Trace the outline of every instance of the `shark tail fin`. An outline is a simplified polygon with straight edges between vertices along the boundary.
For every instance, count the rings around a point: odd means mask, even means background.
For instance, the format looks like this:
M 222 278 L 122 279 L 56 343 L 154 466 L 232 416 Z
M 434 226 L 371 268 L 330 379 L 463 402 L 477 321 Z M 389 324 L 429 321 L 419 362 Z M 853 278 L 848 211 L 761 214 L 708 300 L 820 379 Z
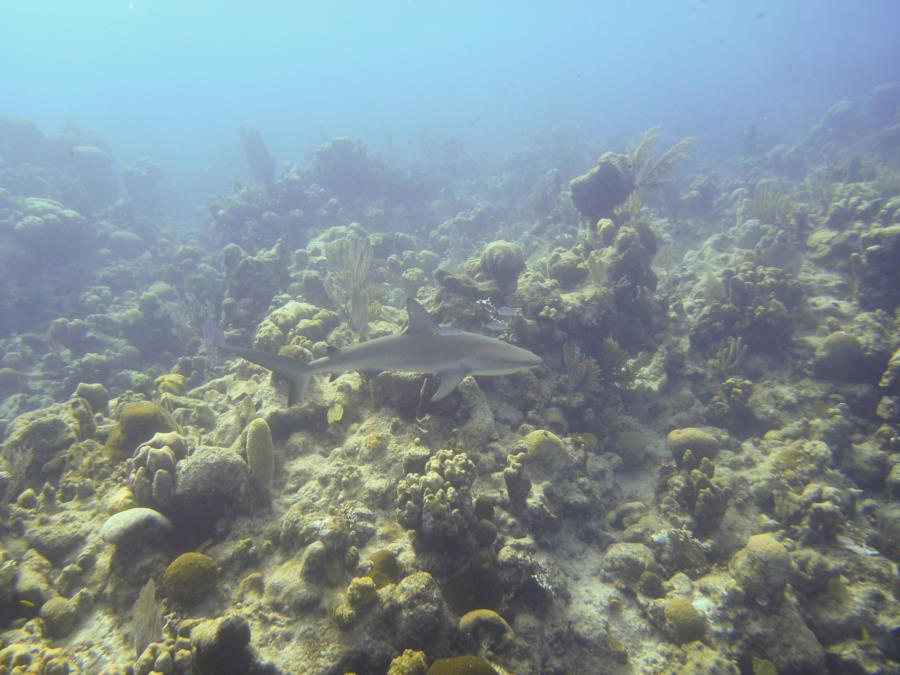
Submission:
M 289 383 L 289 405 L 293 405 L 300 398 L 307 387 L 313 373 L 309 366 L 295 359 L 268 352 L 221 344 L 217 347 L 222 352 L 233 354 L 270 370 L 277 375 L 286 379 Z

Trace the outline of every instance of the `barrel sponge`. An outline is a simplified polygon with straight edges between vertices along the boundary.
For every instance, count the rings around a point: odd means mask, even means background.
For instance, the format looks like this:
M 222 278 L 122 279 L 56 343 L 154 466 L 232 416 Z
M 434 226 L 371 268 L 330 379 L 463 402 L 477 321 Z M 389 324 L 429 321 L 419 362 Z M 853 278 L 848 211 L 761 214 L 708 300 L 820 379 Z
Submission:
M 123 460 L 130 456 L 140 444 L 150 439 L 155 433 L 172 431 L 174 425 L 165 411 L 152 401 L 134 401 L 126 404 L 122 407 L 117 424 L 110 434 L 105 447 L 107 455 L 112 460 Z
M 191 605 L 197 603 L 210 593 L 215 587 L 217 576 L 217 567 L 215 561 L 207 555 L 197 552 L 187 552 L 179 556 L 169 564 L 164 573 L 163 581 L 171 596 L 176 600 L 186 605 Z
M 520 247 L 516 244 L 501 240 L 497 240 L 486 245 L 481 254 L 480 263 L 481 269 L 485 277 L 494 281 L 503 290 L 515 290 L 518 277 L 525 267 L 524 255 Z
M 271 488 L 274 472 L 274 444 L 270 428 L 264 418 L 256 418 L 250 422 L 247 428 L 246 449 L 248 463 L 251 475 L 257 483 L 267 491 Z

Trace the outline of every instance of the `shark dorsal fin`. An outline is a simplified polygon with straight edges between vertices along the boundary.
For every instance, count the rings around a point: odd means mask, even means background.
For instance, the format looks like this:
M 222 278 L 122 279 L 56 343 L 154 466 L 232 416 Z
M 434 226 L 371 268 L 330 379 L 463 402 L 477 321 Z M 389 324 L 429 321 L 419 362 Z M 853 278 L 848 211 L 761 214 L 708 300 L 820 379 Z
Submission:
M 434 334 L 438 328 L 437 323 L 419 302 L 412 298 L 407 298 L 408 325 L 405 331 L 406 334 Z

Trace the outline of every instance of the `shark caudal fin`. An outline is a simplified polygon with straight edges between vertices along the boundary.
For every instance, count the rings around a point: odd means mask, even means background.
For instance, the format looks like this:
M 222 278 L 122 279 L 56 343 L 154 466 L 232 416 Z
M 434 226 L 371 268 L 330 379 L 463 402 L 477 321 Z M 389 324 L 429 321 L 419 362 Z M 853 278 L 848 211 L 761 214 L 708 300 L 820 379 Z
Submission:
M 223 352 L 235 355 L 270 370 L 277 375 L 286 379 L 290 383 L 289 404 L 295 403 L 302 395 L 309 383 L 312 373 L 308 366 L 294 359 L 269 352 L 227 345 L 221 343 L 217 348 Z

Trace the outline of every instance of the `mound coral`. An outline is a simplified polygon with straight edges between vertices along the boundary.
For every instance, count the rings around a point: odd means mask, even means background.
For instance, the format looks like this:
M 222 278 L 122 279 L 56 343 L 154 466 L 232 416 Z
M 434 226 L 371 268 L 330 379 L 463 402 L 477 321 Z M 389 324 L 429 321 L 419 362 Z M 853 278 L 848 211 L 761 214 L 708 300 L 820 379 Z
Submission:
M 118 422 L 107 440 L 106 447 L 107 456 L 115 461 L 126 459 L 141 443 L 148 440 L 157 432 L 168 432 L 173 430 L 173 423 L 165 411 L 156 404 L 150 401 L 135 401 L 124 405 L 119 414 Z
M 197 552 L 187 552 L 174 559 L 166 568 L 163 579 L 166 588 L 174 599 L 186 605 L 194 605 L 214 590 L 218 573 L 215 561 L 207 555 Z

